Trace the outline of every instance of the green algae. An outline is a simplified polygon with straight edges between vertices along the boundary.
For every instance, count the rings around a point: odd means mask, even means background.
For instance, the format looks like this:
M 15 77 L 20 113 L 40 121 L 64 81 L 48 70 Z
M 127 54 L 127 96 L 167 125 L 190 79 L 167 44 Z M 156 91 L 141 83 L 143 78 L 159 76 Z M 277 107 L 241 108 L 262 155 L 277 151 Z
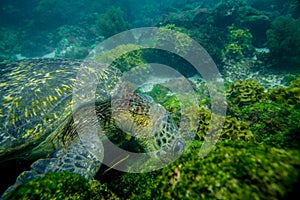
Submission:
M 291 191 L 299 177 L 299 171 L 295 170 L 300 166 L 300 155 L 298 151 L 278 149 L 267 146 L 250 143 L 230 141 L 219 142 L 214 149 L 205 159 L 200 159 L 199 155 L 201 144 L 199 141 L 194 141 L 190 149 L 186 151 L 184 155 L 167 167 L 161 170 L 149 173 L 139 174 L 125 174 L 116 180 L 109 184 L 109 187 L 125 199 L 268 199 L 276 199 L 285 197 Z
M 13 200 L 14 199 L 70 199 L 75 200 L 93 199 L 97 200 L 102 199 L 118 199 L 116 195 L 115 195 L 109 190 L 105 184 L 101 184 L 97 181 L 93 180 L 88 181 L 83 177 L 79 175 L 68 172 L 57 172 L 59 173 L 48 172 L 42 177 L 37 177 L 30 181 L 20 186 L 16 191 L 9 199 Z
M 234 105 L 241 106 L 251 105 L 252 104 L 261 101 L 265 96 L 265 89 L 256 82 L 250 79 L 244 81 L 240 80 L 233 83 L 230 86 L 226 92 L 228 100 Z

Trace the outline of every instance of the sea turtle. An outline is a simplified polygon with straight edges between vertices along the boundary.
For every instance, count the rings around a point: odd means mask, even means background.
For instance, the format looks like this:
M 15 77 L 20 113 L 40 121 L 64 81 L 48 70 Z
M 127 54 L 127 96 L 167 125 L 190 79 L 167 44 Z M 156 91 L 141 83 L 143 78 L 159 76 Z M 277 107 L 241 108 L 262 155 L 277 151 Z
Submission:
M 146 152 L 155 152 L 154 157 L 159 157 L 163 153 L 173 155 L 181 154 L 185 146 L 177 127 L 166 110 L 160 105 L 154 102 L 151 97 L 135 93 L 124 83 L 117 87 L 117 83 L 121 77 L 121 72 L 112 65 L 108 66 L 97 62 L 63 59 L 46 59 L 30 59 L 0 64 L 0 83 L 1 89 L 0 102 L 0 164 L 6 160 L 18 158 L 36 160 L 31 166 L 31 171 L 23 172 L 17 179 L 16 183 L 7 190 L 1 198 L 7 198 L 15 188 L 37 176 L 41 176 L 49 171 L 68 171 L 80 174 L 87 178 L 92 178 L 97 173 L 103 158 L 103 146 L 97 146 L 93 139 L 82 141 L 78 136 L 78 131 L 89 127 L 93 124 L 99 123 L 107 135 L 112 136 L 121 132 L 120 130 L 136 137 L 138 142 L 143 146 Z M 102 69 L 95 74 L 99 82 L 97 83 L 96 102 L 87 102 L 78 106 L 73 113 L 71 108 L 74 100 L 73 88 L 77 86 L 77 90 L 85 90 L 89 88 L 80 87 L 81 82 L 77 84 L 78 72 L 83 66 L 93 74 L 93 65 L 97 65 Z M 95 109 L 97 120 L 90 118 L 91 114 Z M 79 113 L 82 118 L 78 120 L 73 117 Z M 127 98 L 128 101 L 121 101 L 118 97 Z M 88 145 L 92 151 L 86 150 Z M 112 99 L 112 94 L 117 97 Z

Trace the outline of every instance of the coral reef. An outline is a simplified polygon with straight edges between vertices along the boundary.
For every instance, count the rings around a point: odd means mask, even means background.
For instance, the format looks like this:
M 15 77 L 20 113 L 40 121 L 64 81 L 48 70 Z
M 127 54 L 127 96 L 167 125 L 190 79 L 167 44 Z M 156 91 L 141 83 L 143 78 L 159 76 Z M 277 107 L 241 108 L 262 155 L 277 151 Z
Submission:
M 57 43 L 58 46 L 55 50 L 55 57 L 73 58 L 78 59 L 84 59 L 89 53 L 89 49 L 90 51 L 93 44 L 93 43 L 101 39 L 96 37 L 96 33 L 94 31 L 87 29 L 85 29 L 77 25 L 73 25 L 71 26 L 65 25 L 67 26 L 63 26 L 58 29 L 58 35 L 57 37 L 59 41 Z
M 6 60 L 11 60 L 15 59 L 15 54 L 19 54 L 21 49 L 20 39 L 21 35 L 20 33 L 12 29 L 0 27 L 0 62 Z
M 179 53 L 182 55 L 184 55 L 191 51 L 192 40 L 184 34 L 184 29 L 176 26 L 175 24 L 168 24 L 159 28 L 162 28 L 158 31 L 156 39 L 157 39 L 156 44 L 155 46 L 158 48 L 162 47 L 165 45 L 173 45 L 172 48 L 177 54 Z
M 197 129 L 197 134 L 190 147 L 186 149 L 184 155 L 165 168 L 154 172 L 135 174 L 117 172 L 112 169 L 105 171 L 104 176 L 109 176 L 108 180 L 102 179 L 101 171 L 95 178 L 101 180 L 86 180 L 78 175 L 64 172 L 60 173 L 48 173 L 43 177 L 39 177 L 21 186 L 11 199 L 188 199 L 288 199 L 291 192 L 298 192 L 300 176 L 300 79 L 293 72 L 299 72 L 300 54 L 300 5 L 298 0 L 231 0 L 225 1 L 213 0 L 209 1 L 185 0 L 172 1 L 104 0 L 99 1 L 87 0 L 60 1 L 56 0 L 33 0 L 21 2 L 5 0 L 0 3 L 0 60 L 5 62 L 13 60 L 46 55 L 79 59 L 84 59 L 91 49 L 104 39 L 133 27 L 157 26 L 162 28 L 158 34 L 156 45 L 157 49 L 141 49 L 135 45 L 122 45 L 96 55 L 93 59 L 100 62 L 112 61 L 113 65 L 124 73 L 146 63 L 160 63 L 171 67 L 187 77 L 195 76 L 196 71 L 192 65 L 176 54 L 194 55 L 190 40 L 183 36 L 187 34 L 205 48 L 213 59 L 224 76 L 228 106 L 227 114 L 221 134 L 215 147 L 205 159 L 199 158 L 202 141 L 210 139 L 209 128 L 218 128 L 219 124 L 211 124 L 211 101 L 206 82 L 200 78 L 198 82 L 191 83 L 200 102 L 198 111 L 191 106 L 182 113 L 183 100 L 191 98 L 187 95 L 182 99 L 165 86 L 157 84 L 153 86 L 151 91 L 144 92 L 166 108 L 175 122 L 179 125 L 181 117 L 199 117 L 200 123 L 190 128 Z M 133 137 L 129 137 L 116 127 L 116 134 L 109 138 L 114 143 L 119 144 L 121 148 L 134 152 L 144 152 L 143 148 Z M 21 164 L 4 167 L 4 174 L 10 168 L 22 171 L 31 164 L 27 161 L 27 165 Z M 175 53 L 158 50 L 165 44 L 169 40 Z M 10 176 L 8 181 L 4 176 L 2 190 L 14 179 L 15 174 Z M 144 163 L 138 162 L 128 166 L 149 165 L 157 160 L 151 159 Z M 183 85 L 172 82 L 177 89 Z M 177 32 L 171 34 L 170 29 Z M 122 55 L 125 50 L 130 52 Z M 124 162 L 124 166 L 131 163 Z M 103 165 L 101 170 L 106 169 Z
M 222 55 L 222 51 L 225 47 L 225 45 L 227 38 L 226 30 L 210 25 L 205 24 L 197 25 L 190 27 L 188 32 L 189 36 L 195 40 L 204 47 L 217 64 L 221 64 L 223 59 Z
M 299 149 L 300 143 L 299 131 L 300 129 L 299 121 L 300 115 L 299 90 L 300 82 L 300 77 L 291 82 L 289 87 L 282 87 L 271 89 L 265 96 L 265 98 L 258 102 L 250 105 L 241 107 L 239 106 L 232 106 L 229 113 L 233 116 L 244 121 L 248 121 L 250 125 L 250 128 L 254 136 L 255 141 L 258 142 L 274 146 L 280 148 L 292 148 Z

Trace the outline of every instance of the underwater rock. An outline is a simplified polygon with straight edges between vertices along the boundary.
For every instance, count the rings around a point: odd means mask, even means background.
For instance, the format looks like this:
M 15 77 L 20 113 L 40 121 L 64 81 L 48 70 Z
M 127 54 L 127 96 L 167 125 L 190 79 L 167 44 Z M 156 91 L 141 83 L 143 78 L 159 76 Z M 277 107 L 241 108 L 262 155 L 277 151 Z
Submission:
M 117 194 L 121 195 L 126 199 L 280 199 L 285 197 L 294 190 L 297 190 L 295 184 L 299 177 L 300 155 L 298 151 L 277 149 L 266 146 L 249 143 L 233 141 L 226 141 L 217 143 L 214 150 L 204 159 L 199 159 L 199 154 L 202 142 L 194 141 L 184 155 L 166 168 L 154 172 L 142 174 L 125 174 L 112 182 L 108 183 L 108 187 Z
M 95 180 L 88 181 L 83 177 L 79 175 L 68 172 L 59 172 L 55 173 L 51 172 L 47 172 L 43 177 L 37 177 L 30 181 L 20 186 L 16 191 L 10 198 L 11 200 L 18 199 L 81 199 L 92 199 L 96 200 L 103 199 L 119 199 L 116 195 L 109 190 L 105 184 L 102 184 Z

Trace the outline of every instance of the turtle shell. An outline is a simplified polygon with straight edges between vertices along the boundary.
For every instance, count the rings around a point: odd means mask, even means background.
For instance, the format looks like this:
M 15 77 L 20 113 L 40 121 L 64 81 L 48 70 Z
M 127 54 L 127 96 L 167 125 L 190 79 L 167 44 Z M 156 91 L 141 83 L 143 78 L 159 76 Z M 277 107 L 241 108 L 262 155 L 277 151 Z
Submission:
M 40 59 L 29 59 L 7 63 L 0 63 L 0 84 L 1 88 L 0 95 L 0 160 L 4 160 L 8 158 L 22 157 L 26 158 L 27 155 L 31 154 L 31 150 L 51 135 L 72 112 L 71 107 L 73 88 L 76 81 L 77 74 L 83 62 L 79 60 L 59 59 L 48 59 L 42 58 Z M 45 151 L 41 152 L 45 154 L 50 152 Z M 109 72 L 107 72 L 106 76 L 110 76 Z M 113 78 L 107 80 L 113 80 Z

